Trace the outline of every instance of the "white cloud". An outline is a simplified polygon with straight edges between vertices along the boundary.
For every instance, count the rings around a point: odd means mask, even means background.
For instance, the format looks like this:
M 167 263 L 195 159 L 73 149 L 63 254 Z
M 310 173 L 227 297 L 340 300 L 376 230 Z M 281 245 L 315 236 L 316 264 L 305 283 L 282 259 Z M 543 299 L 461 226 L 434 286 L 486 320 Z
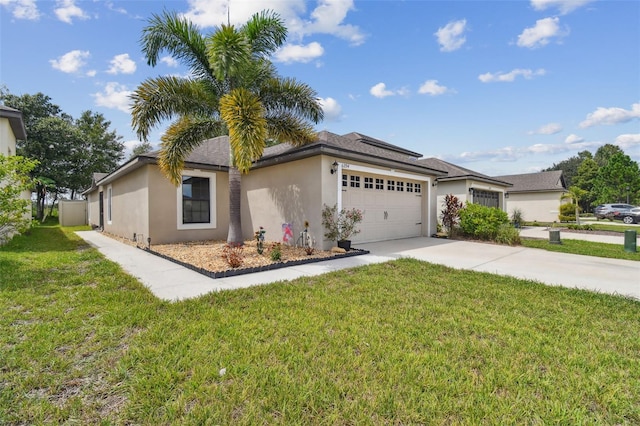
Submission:
M 75 4 L 75 0 L 57 0 L 57 7 L 53 10 L 58 19 L 66 23 L 71 24 L 74 18 L 83 19 L 89 19 L 89 16 L 79 7 Z
M 537 130 L 527 132 L 530 134 L 540 134 L 549 135 L 558 133 L 563 130 L 562 126 L 560 124 L 556 123 L 551 123 L 544 125 L 537 129 Z
M 595 0 L 531 0 L 531 4 L 534 9 L 540 11 L 545 10 L 549 8 L 557 8 L 561 14 L 566 14 L 571 12 Z
M 392 91 L 386 89 L 386 84 L 381 82 L 371 87 L 370 92 L 371 95 L 378 98 L 382 98 L 395 95 L 396 93 Z
M 627 150 L 634 147 L 640 147 L 640 133 L 635 134 L 624 134 L 620 135 L 615 139 L 614 144 L 618 146 L 624 150 Z
M 89 51 L 73 50 L 61 56 L 57 59 L 53 59 L 49 61 L 54 69 L 56 69 L 65 73 L 77 73 L 86 63 L 85 59 L 90 57 Z
M 279 14 L 292 36 L 301 39 L 305 36 L 319 33 L 332 35 L 347 40 L 354 45 L 362 44 L 366 37 L 357 26 L 344 23 L 348 13 L 355 9 L 353 0 L 318 0 L 318 6 L 310 13 L 309 18 L 305 18 L 308 3 L 303 0 L 280 0 L 276 2 L 270 2 L 269 9 Z M 202 28 L 218 26 L 229 21 L 233 24 L 243 24 L 254 14 L 260 12 L 266 8 L 264 2 L 232 0 L 225 2 L 213 2 L 209 0 L 188 0 L 189 10 L 182 15 Z
M 124 53 L 114 56 L 110 63 L 110 67 L 107 71 L 107 73 L 112 74 L 133 74 L 136 70 L 136 63 L 130 59 L 129 54 Z
M 564 142 L 567 144 L 573 144 L 580 143 L 584 142 L 584 138 L 574 134 L 570 134 L 570 135 L 566 137 Z
M 446 87 L 438 84 L 438 80 L 428 80 L 421 85 L 418 91 L 419 94 L 427 94 L 432 96 L 436 96 L 441 95 L 451 90 Z
M 449 52 L 457 50 L 465 43 L 466 39 L 464 35 L 466 28 L 466 19 L 456 21 L 452 21 L 443 27 L 439 28 L 435 35 L 440 45 L 440 50 L 444 52 Z
M 324 48 L 318 42 L 312 42 L 306 45 L 297 45 L 287 44 L 277 51 L 274 55 L 274 60 L 277 62 L 291 63 L 296 62 L 301 62 L 306 63 L 324 55 Z
M 566 35 L 566 33 L 562 33 L 559 26 L 559 17 L 550 17 L 542 19 L 536 21 L 536 25 L 530 28 L 526 28 L 518 37 L 517 45 L 521 47 L 536 48 L 547 45 L 552 37 L 560 37 Z
M 330 97 L 325 98 L 320 98 L 319 101 L 321 105 L 324 112 L 324 116 L 325 120 L 330 121 L 337 121 L 341 118 L 342 109 L 338 102 L 334 99 Z
M 163 63 L 169 67 L 170 67 L 174 68 L 178 66 L 178 64 L 177 60 L 170 56 L 165 56 L 160 59 L 161 64 L 162 63 Z
M 539 69 L 534 71 L 529 69 L 515 69 L 507 73 L 487 73 L 479 75 L 478 78 L 481 82 L 485 83 L 494 82 L 513 82 L 518 76 L 522 76 L 526 79 L 530 79 L 536 76 L 541 76 L 546 74 L 546 71 L 543 69 Z
M 34 20 L 38 20 L 40 16 L 40 13 L 37 7 L 35 0 L 0 0 L 0 6 L 4 6 L 11 11 L 12 16 L 17 19 Z
M 593 112 L 588 114 L 585 120 L 580 123 L 578 127 L 585 128 L 597 125 L 612 125 L 626 122 L 640 118 L 640 103 L 636 103 L 632 105 L 631 110 L 626 110 L 622 108 L 615 107 L 607 108 L 599 107 Z
M 127 90 L 125 86 L 115 82 L 108 82 L 103 91 L 91 95 L 95 98 L 95 105 L 118 110 L 126 113 L 130 113 L 130 96 L 132 92 Z

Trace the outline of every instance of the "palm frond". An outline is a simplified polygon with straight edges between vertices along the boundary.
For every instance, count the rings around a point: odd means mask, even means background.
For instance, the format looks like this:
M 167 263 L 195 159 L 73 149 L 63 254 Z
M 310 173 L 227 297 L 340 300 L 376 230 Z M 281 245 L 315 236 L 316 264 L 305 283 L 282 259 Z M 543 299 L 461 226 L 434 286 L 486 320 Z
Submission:
M 159 159 L 159 166 L 163 172 L 171 182 L 177 185 L 181 182 L 181 173 L 184 167 L 184 164 L 190 153 L 205 140 L 214 137 L 227 134 L 227 128 L 222 120 L 200 119 L 189 117 L 182 117 L 174 123 L 170 125 L 161 139 L 161 149 Z
M 309 123 L 294 116 L 286 114 L 279 114 L 275 116 L 266 115 L 267 127 L 269 138 L 275 140 L 280 143 L 289 143 L 295 146 L 300 146 L 317 141 L 317 134 L 313 128 Z
M 155 66 L 162 52 L 167 51 L 176 59 L 188 67 L 195 76 L 202 78 L 210 76 L 209 65 L 206 50 L 205 39 L 200 33 L 197 26 L 173 12 L 164 11 L 161 15 L 154 14 L 148 21 L 149 25 L 143 29 L 141 40 L 142 50 L 147 60 L 148 65 Z
M 132 126 L 140 139 L 146 140 L 151 129 L 165 120 L 169 120 L 178 115 L 215 115 L 218 93 L 211 88 L 212 83 L 180 78 L 172 76 L 149 79 L 140 84 L 130 97 L 132 101 Z
M 321 105 L 316 91 L 306 84 L 299 82 L 292 78 L 274 78 L 265 83 L 261 88 L 260 93 L 260 97 L 263 104 L 268 111 L 273 114 L 284 113 L 292 114 L 303 119 L 310 120 L 317 123 L 324 118 L 324 112 Z
M 267 125 L 264 115 L 264 109 L 257 96 L 245 89 L 239 88 L 224 96 L 220 101 L 220 115 L 227 125 L 229 130 L 230 146 L 234 165 L 243 173 L 248 173 L 253 161 L 261 157 L 264 150 L 267 133 Z
M 219 80 L 227 80 L 239 75 L 251 58 L 251 47 L 245 35 L 238 31 L 232 26 L 223 26 L 210 37 L 206 39 L 206 44 L 208 60 L 215 76 Z
M 287 30 L 281 17 L 276 13 L 270 10 L 266 10 L 259 13 L 254 14 L 246 24 L 242 27 L 242 31 L 247 35 L 254 55 L 264 57 L 268 57 L 285 43 L 287 36 Z

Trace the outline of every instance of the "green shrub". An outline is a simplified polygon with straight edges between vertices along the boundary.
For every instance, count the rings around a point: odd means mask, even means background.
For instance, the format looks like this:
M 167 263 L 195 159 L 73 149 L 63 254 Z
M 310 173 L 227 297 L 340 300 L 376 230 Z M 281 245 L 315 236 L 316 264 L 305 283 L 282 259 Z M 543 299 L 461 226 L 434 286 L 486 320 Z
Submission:
M 509 218 L 507 213 L 497 208 L 488 207 L 473 203 L 468 205 L 459 211 L 460 221 L 460 228 L 464 234 L 476 238 L 487 240 L 494 240 L 498 233 L 498 229 L 500 225 L 509 223 Z
M 495 238 L 495 241 L 500 244 L 504 244 L 512 246 L 515 245 L 519 245 L 521 242 L 519 231 L 513 225 L 509 224 L 501 224 L 498 228 L 497 234 Z
M 565 203 L 560 205 L 559 221 L 563 222 L 574 221 L 576 220 L 575 211 L 575 204 L 571 203 Z

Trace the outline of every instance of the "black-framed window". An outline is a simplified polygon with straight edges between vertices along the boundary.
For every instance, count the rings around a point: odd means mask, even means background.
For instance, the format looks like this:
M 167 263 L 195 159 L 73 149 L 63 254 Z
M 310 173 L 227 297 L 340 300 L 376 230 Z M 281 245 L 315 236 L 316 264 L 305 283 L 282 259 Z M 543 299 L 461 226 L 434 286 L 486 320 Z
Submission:
M 348 185 L 348 175 L 344 174 L 342 176 L 342 185 L 343 187 L 347 187 Z
M 414 186 L 415 185 L 411 182 L 407 182 L 406 189 L 407 192 L 413 192 Z
M 376 184 L 375 189 L 378 190 L 384 190 L 384 179 L 376 178 Z
M 210 185 L 210 179 L 206 177 L 187 176 L 183 176 L 182 181 L 182 220 L 183 224 L 207 223 L 211 222 L 210 209 L 211 202 Z
M 395 191 L 395 181 L 393 180 L 387 180 L 387 190 L 391 191 Z
M 403 192 L 404 190 L 404 182 L 402 181 L 398 181 L 396 186 L 396 190 L 400 192 Z
M 415 183 L 414 188 L 414 192 L 417 193 L 421 193 L 421 189 L 422 185 L 421 183 Z
M 352 175 L 350 178 L 350 186 L 353 188 L 360 188 L 360 176 Z
M 373 178 L 371 177 L 364 177 L 364 188 L 367 189 L 373 189 Z

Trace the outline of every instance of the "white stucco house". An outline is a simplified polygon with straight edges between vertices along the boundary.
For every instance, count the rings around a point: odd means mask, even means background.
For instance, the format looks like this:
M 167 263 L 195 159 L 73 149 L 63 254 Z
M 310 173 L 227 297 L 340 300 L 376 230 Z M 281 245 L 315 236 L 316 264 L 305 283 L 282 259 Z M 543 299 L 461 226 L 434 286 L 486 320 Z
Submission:
M 524 221 L 552 222 L 558 221 L 559 209 L 561 204 L 568 201 L 561 201 L 561 196 L 567 192 L 566 185 L 562 171 L 547 171 L 543 172 L 497 176 L 494 178 L 511 183 L 513 186 L 509 189 L 507 195 L 508 211 L 509 215 L 514 209 L 518 209 L 522 212 Z

